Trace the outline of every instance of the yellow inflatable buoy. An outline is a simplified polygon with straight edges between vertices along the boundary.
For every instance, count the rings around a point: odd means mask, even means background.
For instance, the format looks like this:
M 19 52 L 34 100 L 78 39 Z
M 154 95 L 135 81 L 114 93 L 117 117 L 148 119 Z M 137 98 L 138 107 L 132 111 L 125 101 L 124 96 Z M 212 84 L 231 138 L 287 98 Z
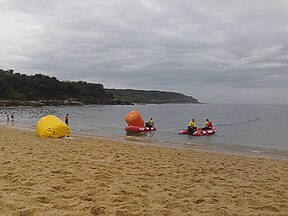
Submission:
M 36 132 L 38 136 L 43 137 L 62 138 L 60 137 L 69 136 L 70 134 L 70 130 L 69 126 L 62 121 L 62 120 L 57 117 L 53 115 L 47 115 L 49 116 L 42 117 L 38 122 L 36 126 Z

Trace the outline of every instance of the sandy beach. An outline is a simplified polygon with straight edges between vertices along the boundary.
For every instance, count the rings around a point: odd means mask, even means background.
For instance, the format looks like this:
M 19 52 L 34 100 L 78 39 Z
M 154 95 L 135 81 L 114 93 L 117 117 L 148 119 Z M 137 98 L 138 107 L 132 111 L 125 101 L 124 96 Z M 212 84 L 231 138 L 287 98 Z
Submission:
M 251 215 L 288 215 L 288 161 L 264 158 L 258 158 L 220 153 L 205 152 L 168 148 L 163 148 L 146 145 L 139 145 L 102 139 L 77 136 L 62 139 L 38 138 L 35 132 L 0 125 L 0 215 L 17 215 L 21 216 L 40 215 L 131 215 Z

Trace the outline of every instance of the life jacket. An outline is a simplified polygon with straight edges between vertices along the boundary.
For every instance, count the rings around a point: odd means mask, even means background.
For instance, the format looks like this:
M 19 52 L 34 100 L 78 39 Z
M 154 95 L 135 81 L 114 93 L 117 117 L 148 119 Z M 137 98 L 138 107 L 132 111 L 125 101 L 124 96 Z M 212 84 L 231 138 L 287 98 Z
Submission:
M 212 128 L 213 126 L 212 122 L 210 120 L 207 125 L 209 128 Z

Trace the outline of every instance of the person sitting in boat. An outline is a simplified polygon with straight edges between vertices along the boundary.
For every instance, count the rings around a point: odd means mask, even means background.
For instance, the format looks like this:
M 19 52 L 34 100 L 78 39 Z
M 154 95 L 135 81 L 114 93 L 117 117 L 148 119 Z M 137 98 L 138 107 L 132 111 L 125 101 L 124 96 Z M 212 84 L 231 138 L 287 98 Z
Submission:
M 193 135 L 193 134 L 197 129 L 196 125 L 195 120 L 193 117 L 192 119 L 189 123 L 187 128 L 188 130 L 189 135 Z
M 212 121 L 211 121 L 208 119 L 206 119 L 205 126 L 202 128 L 205 130 L 212 129 L 213 127 Z
M 150 117 L 149 121 L 144 124 L 146 125 L 144 126 L 149 127 L 150 131 L 151 129 L 155 124 L 154 121 L 152 117 Z

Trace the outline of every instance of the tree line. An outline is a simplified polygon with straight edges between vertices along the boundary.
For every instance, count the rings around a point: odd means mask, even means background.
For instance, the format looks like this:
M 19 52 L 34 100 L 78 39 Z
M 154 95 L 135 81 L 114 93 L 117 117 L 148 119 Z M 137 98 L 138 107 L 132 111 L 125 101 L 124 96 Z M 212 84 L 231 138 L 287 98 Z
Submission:
M 80 101 L 86 104 L 103 104 L 107 103 L 114 98 L 112 93 L 106 92 L 103 85 L 99 83 L 96 84 L 92 83 L 88 83 L 84 81 L 73 82 L 69 81 L 60 81 L 55 77 L 50 77 L 42 74 L 28 75 L 16 73 L 12 70 L 6 70 L 0 69 L 0 99 L 5 100 L 33 101 L 42 100 L 65 100 L 72 99 Z

